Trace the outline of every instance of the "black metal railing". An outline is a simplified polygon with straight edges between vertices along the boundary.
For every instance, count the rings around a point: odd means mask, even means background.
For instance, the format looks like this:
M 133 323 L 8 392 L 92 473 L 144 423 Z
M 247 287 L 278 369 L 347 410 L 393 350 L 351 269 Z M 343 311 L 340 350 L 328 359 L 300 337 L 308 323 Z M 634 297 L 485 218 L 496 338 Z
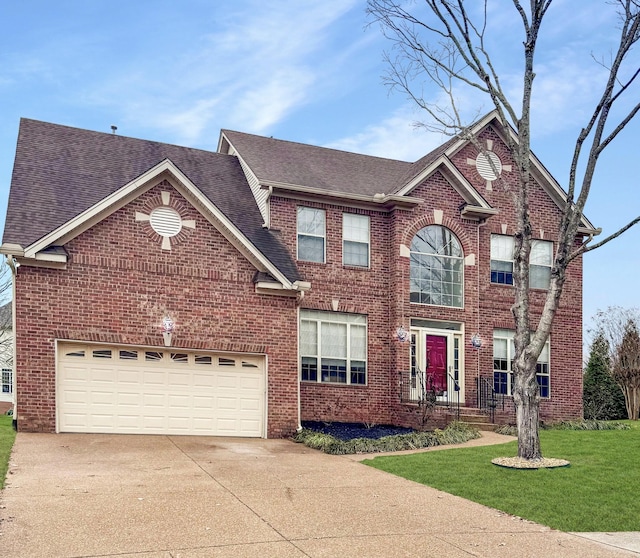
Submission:
M 448 373 L 449 385 L 453 386 L 453 389 L 447 391 L 447 404 L 449 408 L 455 415 L 455 419 L 459 421 L 460 415 L 460 385 L 458 380 L 449 374 Z
M 460 418 L 460 386 L 459 381 L 449 374 L 447 374 L 448 384 L 446 390 L 436 385 L 432 374 L 425 373 L 418 369 L 411 371 L 399 371 L 399 391 L 400 401 L 404 403 L 413 403 L 422 406 L 428 405 L 432 407 L 434 412 L 445 412 L 454 413 L 456 420 Z
M 504 411 L 504 395 L 495 391 L 493 384 L 493 378 L 484 377 L 480 376 L 478 379 L 478 387 L 477 391 L 478 395 L 478 408 L 489 414 L 492 423 L 495 422 L 495 413 L 498 408 Z

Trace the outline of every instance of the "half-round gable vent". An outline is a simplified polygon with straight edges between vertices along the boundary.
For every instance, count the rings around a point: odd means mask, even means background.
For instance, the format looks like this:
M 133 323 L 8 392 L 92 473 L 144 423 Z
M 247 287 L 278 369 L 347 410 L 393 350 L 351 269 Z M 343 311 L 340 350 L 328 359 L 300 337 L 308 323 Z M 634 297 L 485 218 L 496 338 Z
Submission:
M 156 233 L 163 237 L 172 237 L 177 235 L 182 229 L 182 220 L 179 214 L 173 209 L 166 207 L 158 207 L 151 212 L 149 221 L 151 226 Z
M 496 154 L 490 150 L 485 153 L 478 153 L 476 160 L 476 167 L 478 172 L 483 179 L 490 181 L 496 180 L 502 171 L 502 163 Z M 493 162 L 494 169 L 489 161 Z

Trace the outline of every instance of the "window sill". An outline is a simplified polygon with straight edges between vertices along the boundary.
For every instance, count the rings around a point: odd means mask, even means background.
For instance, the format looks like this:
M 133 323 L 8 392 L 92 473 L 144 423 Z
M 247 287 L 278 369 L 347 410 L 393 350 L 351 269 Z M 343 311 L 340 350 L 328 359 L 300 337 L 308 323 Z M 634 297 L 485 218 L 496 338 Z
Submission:
M 499 287 L 507 287 L 513 289 L 515 285 L 511 284 L 507 284 L 490 282 L 491 287 L 492 286 Z M 545 293 L 549 291 L 549 288 L 539 288 L 529 287 L 529 290 L 535 292 L 545 292 Z
M 304 385 L 330 386 L 336 387 L 347 388 L 366 388 L 368 384 L 352 384 L 333 382 L 321 382 L 310 380 L 300 380 L 300 383 Z
M 342 268 L 346 270 L 363 271 L 367 271 L 365 272 L 371 271 L 371 268 L 369 267 L 344 264 L 343 262 L 342 267 Z

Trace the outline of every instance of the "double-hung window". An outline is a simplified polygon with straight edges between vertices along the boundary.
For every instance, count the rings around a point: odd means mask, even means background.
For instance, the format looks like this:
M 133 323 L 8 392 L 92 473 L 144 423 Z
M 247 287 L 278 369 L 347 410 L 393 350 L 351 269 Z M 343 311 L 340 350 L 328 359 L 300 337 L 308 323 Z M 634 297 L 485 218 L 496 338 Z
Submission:
M 366 384 L 367 354 L 367 319 L 365 315 L 337 313 L 311 310 L 300 310 L 300 339 L 301 381 L 362 385 Z
M 514 238 L 510 236 L 500 235 L 491 235 L 491 245 L 490 249 L 491 253 L 491 282 L 499 284 L 513 285 L 514 251 Z
M 1 394 L 11 394 L 13 390 L 12 369 L 8 368 L 2 368 L 1 389 Z
M 514 255 L 514 238 L 506 235 L 491 235 L 491 283 L 513 285 Z M 553 255 L 553 245 L 551 241 L 533 240 L 531 245 L 530 260 L 530 287 L 537 289 L 548 289 L 550 280 Z
M 368 216 L 348 213 L 343 213 L 343 264 L 348 266 L 369 267 L 370 225 L 370 221 Z
M 530 255 L 530 278 L 529 283 L 531 288 L 540 289 L 548 289 L 550 284 L 551 270 L 553 256 L 552 243 L 548 241 L 534 240 L 532 243 Z
M 321 263 L 325 262 L 326 219 L 324 210 L 306 207 L 298 207 L 297 214 L 297 254 L 298 260 L 308 261 Z
M 515 351 L 514 342 L 514 332 L 510 330 L 495 329 L 493 335 L 494 389 L 497 393 L 510 396 L 513 392 L 513 372 L 512 370 Z M 538 359 L 536 366 L 536 378 L 539 389 L 540 397 L 544 398 L 548 398 L 550 394 L 549 346 L 548 340 L 544 346 Z

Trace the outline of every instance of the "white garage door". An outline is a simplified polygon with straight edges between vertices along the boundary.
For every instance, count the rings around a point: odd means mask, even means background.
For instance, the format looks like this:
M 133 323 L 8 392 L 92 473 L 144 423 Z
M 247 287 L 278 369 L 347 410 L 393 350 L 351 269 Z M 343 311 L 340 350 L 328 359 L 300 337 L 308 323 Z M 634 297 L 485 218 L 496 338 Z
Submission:
M 260 437 L 264 435 L 265 384 L 265 356 L 182 351 L 172 349 L 97 346 L 66 343 L 60 343 L 58 347 L 57 390 L 57 423 L 59 432 L 208 435 L 229 436 Z

